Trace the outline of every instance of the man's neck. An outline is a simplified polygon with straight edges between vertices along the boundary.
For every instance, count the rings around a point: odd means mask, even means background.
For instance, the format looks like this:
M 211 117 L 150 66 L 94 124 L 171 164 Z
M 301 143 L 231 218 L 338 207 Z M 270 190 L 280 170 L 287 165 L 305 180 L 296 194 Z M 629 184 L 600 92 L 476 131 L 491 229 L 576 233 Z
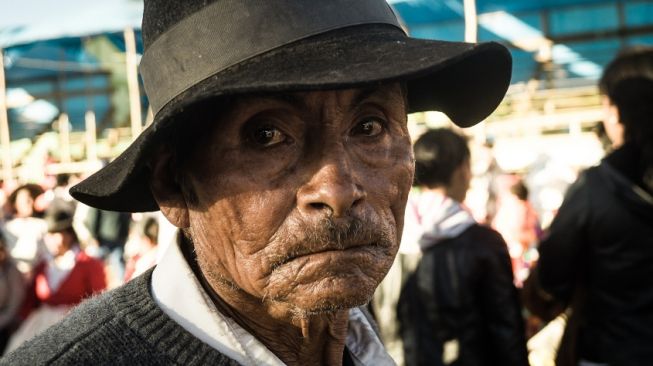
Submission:
M 332 365 L 341 365 L 347 332 L 349 311 L 345 309 L 330 313 L 312 314 L 304 314 L 286 304 L 269 301 L 263 301 L 248 294 L 231 284 L 225 282 L 212 284 L 201 271 L 195 257 L 190 243 L 184 238 L 184 243 L 180 246 L 183 254 L 205 291 L 209 295 L 217 309 L 224 315 L 231 318 L 263 344 L 287 365 L 325 364 Z

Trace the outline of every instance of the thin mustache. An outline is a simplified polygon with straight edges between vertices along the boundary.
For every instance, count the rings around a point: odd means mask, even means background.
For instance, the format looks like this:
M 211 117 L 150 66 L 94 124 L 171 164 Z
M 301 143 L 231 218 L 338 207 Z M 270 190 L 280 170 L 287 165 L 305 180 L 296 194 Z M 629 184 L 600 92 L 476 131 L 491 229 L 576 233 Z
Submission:
M 365 221 L 358 218 L 352 218 L 345 220 L 335 220 L 329 217 L 323 219 L 316 225 L 303 225 L 300 236 L 285 240 L 293 240 L 290 246 L 294 249 L 282 256 L 274 260 L 271 267 L 273 271 L 279 267 L 301 256 L 332 250 L 344 250 L 360 246 L 369 245 L 389 248 L 392 244 L 387 234 L 381 230 L 373 230 L 378 226 L 371 222 Z

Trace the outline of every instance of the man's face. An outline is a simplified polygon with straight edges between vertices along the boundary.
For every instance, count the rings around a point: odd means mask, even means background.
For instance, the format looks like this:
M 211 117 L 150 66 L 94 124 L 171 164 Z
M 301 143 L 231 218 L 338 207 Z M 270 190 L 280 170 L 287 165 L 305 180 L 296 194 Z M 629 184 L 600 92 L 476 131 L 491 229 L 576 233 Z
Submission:
M 218 119 L 216 128 L 196 147 L 186 172 L 186 185 L 196 199 L 187 199 L 191 233 L 201 270 L 215 289 L 226 282 L 236 286 L 255 298 L 274 303 L 284 303 L 299 311 L 322 312 L 357 306 L 366 302 L 389 269 L 396 253 L 402 229 L 405 204 L 413 176 L 413 156 L 406 124 L 406 107 L 399 83 L 376 88 L 285 94 L 281 96 L 245 97 L 237 100 Z

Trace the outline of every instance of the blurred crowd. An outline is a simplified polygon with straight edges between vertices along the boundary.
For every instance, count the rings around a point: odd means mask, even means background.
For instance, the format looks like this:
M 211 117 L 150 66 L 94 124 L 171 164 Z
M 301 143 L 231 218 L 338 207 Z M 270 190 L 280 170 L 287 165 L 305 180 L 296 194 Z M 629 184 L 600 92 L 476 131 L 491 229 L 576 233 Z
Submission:
M 80 176 L 73 174 L 60 174 L 39 184 L 29 183 L 20 185 L 12 182 L 3 182 L 0 191 L 0 202 L 2 209 L 0 220 L 0 349 L 7 353 L 64 317 L 70 309 L 88 297 L 103 291 L 116 287 L 148 270 L 157 262 L 159 255 L 160 232 L 166 230 L 160 226 L 160 216 L 154 213 L 134 214 L 99 210 L 79 203 L 68 194 L 68 188 L 80 180 Z
M 378 289 L 372 304 L 386 346 L 399 365 L 499 365 L 566 366 L 649 365 L 653 356 L 653 298 L 650 284 L 653 279 L 653 125 L 653 48 L 635 48 L 624 51 L 608 65 L 599 83 L 604 109 L 603 130 L 611 142 L 600 164 L 584 169 L 566 192 L 550 223 L 544 226 L 529 197 L 529 189 L 524 177 L 513 172 L 499 172 L 492 163 L 487 171 L 489 198 L 480 214 L 465 202 L 472 177 L 471 154 L 465 137 L 450 129 L 432 129 L 420 136 L 414 144 L 415 166 L 414 188 L 409 196 L 401 245 L 395 263 Z

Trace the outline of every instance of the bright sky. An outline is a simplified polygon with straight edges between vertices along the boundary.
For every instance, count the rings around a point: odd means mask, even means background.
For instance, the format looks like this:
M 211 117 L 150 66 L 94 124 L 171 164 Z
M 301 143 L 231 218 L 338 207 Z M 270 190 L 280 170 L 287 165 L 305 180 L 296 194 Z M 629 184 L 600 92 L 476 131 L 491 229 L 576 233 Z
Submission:
M 18 43 L 22 43 L 40 39 L 54 38 L 112 31 L 119 31 L 127 27 L 133 27 L 140 28 L 143 7 L 142 0 L 0 0 L 0 47 Z M 20 27 L 17 31 L 16 27 Z

